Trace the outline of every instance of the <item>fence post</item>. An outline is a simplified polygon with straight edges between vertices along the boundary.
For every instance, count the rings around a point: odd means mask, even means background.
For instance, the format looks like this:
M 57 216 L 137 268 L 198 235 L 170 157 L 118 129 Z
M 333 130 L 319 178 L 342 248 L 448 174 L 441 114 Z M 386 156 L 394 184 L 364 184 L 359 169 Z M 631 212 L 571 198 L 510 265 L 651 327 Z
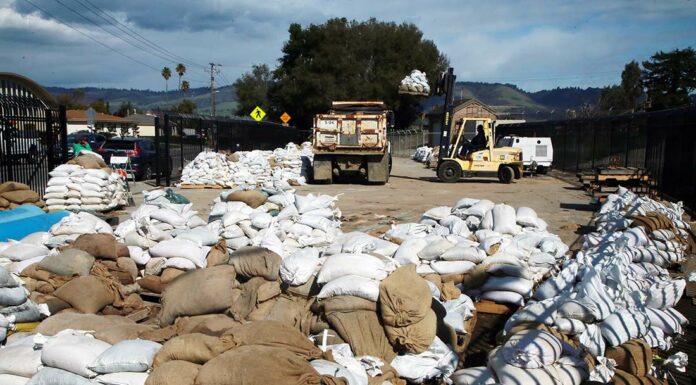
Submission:
M 154 128 L 155 152 L 155 172 L 156 176 L 155 181 L 155 185 L 159 187 L 160 185 L 160 179 L 162 172 L 160 162 L 161 147 L 160 138 L 160 130 L 161 128 L 159 118 L 157 115 L 154 120 L 155 130 Z
M 183 118 L 179 116 L 178 124 L 179 122 L 179 133 L 180 155 L 180 166 L 183 171 L 184 163 L 184 135 L 185 137 L 184 131 Z
M 596 128 L 593 124 L 593 126 L 591 126 L 593 138 L 592 151 L 592 156 L 591 167 L 593 171 L 595 167 L 596 147 Z
M 199 143 L 199 153 L 204 151 L 203 150 L 203 127 L 202 118 L 198 118 L 198 124 L 197 139 Z
M 630 123 L 632 119 L 632 117 L 630 121 L 629 119 L 629 123 L 626 128 L 625 146 L 624 167 L 628 167 L 629 150 L 630 134 L 630 128 L 631 124 Z
M 67 163 L 68 159 L 68 154 L 67 131 L 67 125 L 66 106 L 62 104 L 59 108 L 59 131 L 61 139 L 60 141 L 61 145 L 61 163 Z
M 54 135 L 53 114 L 53 110 L 49 109 L 45 109 L 45 125 L 46 131 L 45 131 L 47 158 L 48 162 L 48 167 L 49 171 L 54 169 L 56 166 L 56 146 L 55 139 L 59 135 Z
M 169 115 L 165 113 L 164 118 L 164 142 L 166 171 L 165 172 L 165 185 L 170 187 L 171 181 L 170 179 L 171 175 L 171 170 L 170 147 L 170 137 L 171 131 L 170 133 Z

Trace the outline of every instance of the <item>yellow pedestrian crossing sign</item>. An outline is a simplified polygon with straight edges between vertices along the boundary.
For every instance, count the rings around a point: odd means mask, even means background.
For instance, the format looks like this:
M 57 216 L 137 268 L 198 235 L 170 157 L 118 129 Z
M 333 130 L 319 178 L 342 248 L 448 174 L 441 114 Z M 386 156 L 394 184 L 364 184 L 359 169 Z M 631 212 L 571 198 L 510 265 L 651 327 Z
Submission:
M 254 110 L 250 113 L 250 115 L 254 120 L 259 121 L 263 120 L 263 119 L 266 115 L 265 111 L 260 108 L 261 107 L 256 106 Z

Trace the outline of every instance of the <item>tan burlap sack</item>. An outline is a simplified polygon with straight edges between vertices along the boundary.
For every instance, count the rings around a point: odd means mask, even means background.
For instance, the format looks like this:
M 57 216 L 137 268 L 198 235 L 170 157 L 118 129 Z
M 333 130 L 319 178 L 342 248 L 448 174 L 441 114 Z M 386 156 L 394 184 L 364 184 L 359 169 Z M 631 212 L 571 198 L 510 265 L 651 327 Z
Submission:
M 264 319 L 271 321 L 277 321 L 285 325 L 291 326 L 306 335 L 308 335 L 311 328 L 311 324 L 313 315 L 310 309 L 311 304 L 313 300 L 300 297 L 296 297 L 287 295 L 282 295 L 277 297 L 268 313 Z
M 233 290 L 237 285 L 234 267 L 226 265 L 191 271 L 179 277 L 165 288 L 161 298 L 162 308 L 159 317 L 160 326 L 171 325 L 177 317 L 217 313 L 223 312 L 233 304 L 235 299 Z
M 225 352 L 237 346 L 233 336 L 214 337 L 199 333 L 193 333 L 175 337 L 166 342 L 154 357 L 153 367 L 158 367 L 166 362 L 176 360 L 181 360 L 197 364 L 203 364 Z
M 104 161 L 98 157 L 93 155 L 86 154 L 82 154 L 71 160 L 66 163 L 70 164 L 74 164 L 79 165 L 87 169 L 100 169 L 108 167 Z
M 99 233 L 101 234 L 84 234 L 79 236 L 74 242 L 69 245 L 70 248 L 74 248 L 82 250 L 97 258 L 101 258 L 115 260 L 120 257 L 129 257 L 129 252 L 126 245 L 117 241 L 113 235 Z
M 229 255 L 225 240 L 222 239 L 212 247 L 209 252 L 207 256 L 207 267 L 228 264 L 229 260 Z
M 379 303 L 381 315 L 385 324 L 394 327 L 401 327 L 410 325 L 421 321 L 430 309 L 431 297 L 430 289 L 426 281 L 417 275 L 415 265 L 411 264 L 399 268 L 382 281 L 379 286 Z
M 0 186 L 0 194 L 7 192 L 15 191 L 20 190 L 28 190 L 32 189 L 28 185 L 18 182 L 10 181 L 6 181 L 8 182 L 1 183 Z
M 417 354 L 426 351 L 433 341 L 437 332 L 437 318 L 435 314 L 432 310 L 428 310 L 425 317 L 420 321 L 404 327 L 393 327 L 386 324 L 384 328 L 389 341 L 394 347 L 399 352 L 413 353 Z
M 243 346 L 230 350 L 211 360 L 201 368 L 196 379 L 196 385 L 237 385 L 260 384 L 306 385 L 331 385 L 346 384 L 344 379 L 339 381 L 333 377 L 321 376 L 314 369 L 303 357 L 281 348 L 251 345 L 253 346 Z
M 85 276 L 89 275 L 93 264 L 94 264 L 95 258 L 88 253 L 78 249 L 67 249 L 57 254 L 49 255 L 38 263 L 37 268 L 60 276 L 69 277 L 76 275 L 81 276 Z
M 74 308 L 81 312 L 93 314 L 98 312 L 108 305 L 112 304 L 115 298 L 114 294 L 99 278 L 92 276 L 77 277 L 54 291 L 54 295 L 68 303 Z
M 225 332 L 224 335 L 231 335 L 239 346 L 252 345 L 256 345 L 281 348 L 290 351 L 303 357 L 308 361 L 322 357 L 322 351 L 318 348 L 303 334 L 296 329 L 276 321 L 257 321 L 232 328 Z
M 248 191 L 238 191 L 231 193 L 226 197 L 225 201 L 229 202 L 238 201 L 246 203 L 249 206 L 253 208 L 257 208 L 265 203 L 267 199 L 267 195 L 259 190 L 250 190 Z
M 72 307 L 68 303 L 52 295 L 45 294 L 38 292 L 32 292 L 29 297 L 33 301 L 38 304 L 44 304 L 48 307 L 50 314 L 55 314 L 62 310 Z
M 103 316 L 91 314 L 63 313 L 56 314 L 42 321 L 38 326 L 35 331 L 41 334 L 50 336 L 54 335 L 63 330 L 68 329 L 95 331 L 99 331 L 104 330 L 121 325 L 135 325 L 135 322 L 125 317 L 115 316 Z
M 145 382 L 145 385 L 194 385 L 196 377 L 201 367 L 201 365 L 179 360 L 175 360 L 166 362 L 153 370 L 148 376 Z
M 10 201 L 0 196 L 0 208 L 4 209 L 9 208 L 9 207 L 11 203 Z
M 137 281 L 137 284 L 145 291 L 153 293 L 160 294 L 163 292 L 166 285 L 161 282 L 161 278 L 158 276 L 151 275 L 147 275 Z
M 637 339 L 633 339 L 619 346 L 606 348 L 605 357 L 616 360 L 616 367 L 633 375 L 641 377 L 647 375 L 652 366 L 652 351 L 649 345 L 642 340 Z
M 221 336 L 226 331 L 234 327 L 241 325 L 241 323 L 224 314 L 208 314 L 210 315 L 205 315 L 186 317 L 179 317 L 175 323 L 179 335 L 195 333 L 200 333 L 211 336 Z
M 349 312 L 357 310 L 364 310 L 376 312 L 377 310 L 377 303 L 361 297 L 351 296 L 336 296 L 324 300 L 318 303 L 322 306 L 324 313 L 343 312 Z
M 17 190 L 15 191 L 10 191 L 2 193 L 1 196 L 6 199 L 12 203 L 18 204 L 31 203 L 37 202 L 41 198 L 37 192 L 30 190 Z
M 170 283 L 175 279 L 186 272 L 186 270 L 176 269 L 178 268 L 173 268 L 169 267 L 171 268 L 165 268 L 162 272 L 160 276 L 160 280 L 162 284 L 166 285 Z
M 455 286 L 453 282 L 449 282 L 443 283 L 442 287 L 440 288 L 441 298 L 442 301 L 446 301 L 456 299 L 460 297 L 462 293 L 460 289 Z
M 612 379 L 611 384 L 616 385 L 667 385 L 669 384 L 665 378 L 665 380 L 661 380 L 655 377 L 649 375 L 643 376 L 636 376 L 625 371 L 617 369 Z
M 275 281 L 279 279 L 279 271 L 282 258 L 274 252 L 265 248 L 259 247 L 244 247 L 235 251 L 230 257 L 229 264 L 234 266 L 238 275 L 249 278 L 256 277 L 262 277 L 271 281 Z
M 65 277 L 57 275 L 48 271 L 39 269 L 37 264 L 33 264 L 26 267 L 19 275 L 23 278 L 30 278 L 39 281 L 47 283 L 53 287 L 54 289 L 62 286 L 66 283 L 73 279 L 70 277 Z
M 111 344 L 115 344 L 124 340 L 131 340 L 140 338 L 143 333 L 156 329 L 156 325 L 148 324 L 135 324 L 137 323 L 127 324 L 122 324 L 101 329 L 94 334 L 95 338 L 107 342 Z

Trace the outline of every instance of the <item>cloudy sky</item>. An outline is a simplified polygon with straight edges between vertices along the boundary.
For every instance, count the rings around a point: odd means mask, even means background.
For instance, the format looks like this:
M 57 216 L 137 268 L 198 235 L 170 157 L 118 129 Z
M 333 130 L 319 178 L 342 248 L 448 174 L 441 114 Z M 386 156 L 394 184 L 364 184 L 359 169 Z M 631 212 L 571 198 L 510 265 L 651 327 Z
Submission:
M 229 84 L 254 63 L 265 63 L 275 66 L 290 23 L 321 23 L 334 16 L 360 20 L 375 17 L 380 20 L 415 23 L 449 58 L 459 80 L 514 83 L 529 91 L 564 86 L 601 86 L 618 82 L 623 64 L 631 60 L 645 60 L 655 51 L 696 46 L 696 0 L 508 1 L 421 0 L 417 1 L 375 0 L 116 0 L 0 0 L 0 71 L 16 72 L 31 77 L 43 85 L 72 87 L 89 86 L 162 90 L 165 84 L 158 71 L 165 65 L 172 67 L 183 58 L 189 69 L 187 76 L 193 87 L 204 86 L 208 80 L 203 66 L 212 61 L 223 65 L 219 85 Z

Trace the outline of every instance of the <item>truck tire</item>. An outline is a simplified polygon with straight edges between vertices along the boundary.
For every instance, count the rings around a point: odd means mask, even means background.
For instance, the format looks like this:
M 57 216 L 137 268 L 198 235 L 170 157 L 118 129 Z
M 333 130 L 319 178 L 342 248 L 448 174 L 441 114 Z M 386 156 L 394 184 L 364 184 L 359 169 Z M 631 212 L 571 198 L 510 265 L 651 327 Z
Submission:
M 387 183 L 390 175 L 390 155 L 387 151 L 380 157 L 376 157 L 368 158 L 367 177 L 367 181 L 370 183 L 383 184 Z
M 314 159 L 313 164 L 313 177 L 312 179 L 314 183 L 319 183 L 332 184 L 332 162 L 330 157 L 326 157 L 317 155 Z
M 437 175 L 440 181 L 447 183 L 453 183 L 458 182 L 462 175 L 462 170 L 460 165 L 456 161 L 450 160 L 445 160 L 438 166 L 437 171 Z
M 507 184 L 511 183 L 515 176 L 515 173 L 512 167 L 506 165 L 502 165 L 499 169 L 498 174 L 498 179 L 499 179 L 501 183 Z

